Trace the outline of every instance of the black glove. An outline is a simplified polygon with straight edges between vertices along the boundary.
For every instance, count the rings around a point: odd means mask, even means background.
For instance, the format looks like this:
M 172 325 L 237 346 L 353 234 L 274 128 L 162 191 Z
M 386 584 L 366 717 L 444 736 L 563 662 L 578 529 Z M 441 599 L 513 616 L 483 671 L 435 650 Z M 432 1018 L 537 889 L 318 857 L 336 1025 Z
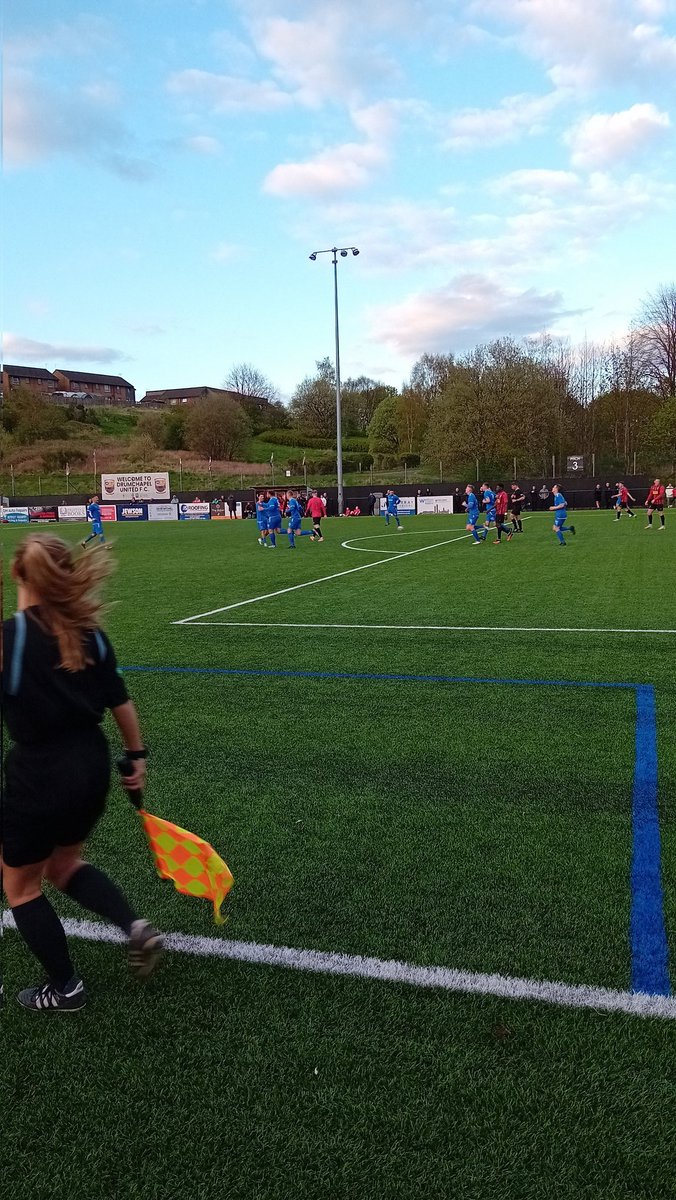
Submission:
M 131 760 L 125 754 L 117 759 L 117 768 L 121 776 L 125 777 L 134 773 L 134 766 Z M 143 791 L 140 789 L 127 790 L 127 794 L 130 801 L 137 810 L 142 809 L 143 799 Z

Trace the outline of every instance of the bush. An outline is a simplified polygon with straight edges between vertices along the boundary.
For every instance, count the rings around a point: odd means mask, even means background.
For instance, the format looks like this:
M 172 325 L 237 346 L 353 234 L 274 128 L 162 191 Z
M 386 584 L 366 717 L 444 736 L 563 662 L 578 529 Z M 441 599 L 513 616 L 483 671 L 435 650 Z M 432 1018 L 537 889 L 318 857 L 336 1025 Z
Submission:
M 318 449 L 333 449 L 336 441 L 330 439 L 305 435 L 301 431 L 292 429 L 268 429 L 260 433 L 257 440 L 275 445 L 303 448 Z
M 369 449 L 369 441 L 367 437 L 351 437 L 343 439 L 343 451 L 361 454 L 362 451 L 366 455 Z
M 399 461 L 401 465 L 404 465 L 408 468 L 419 467 L 421 459 L 420 454 L 414 453 L 408 453 L 400 456 Z
M 393 454 L 386 454 L 383 453 L 374 455 L 374 465 L 377 470 L 393 470 L 401 465 L 399 458 Z

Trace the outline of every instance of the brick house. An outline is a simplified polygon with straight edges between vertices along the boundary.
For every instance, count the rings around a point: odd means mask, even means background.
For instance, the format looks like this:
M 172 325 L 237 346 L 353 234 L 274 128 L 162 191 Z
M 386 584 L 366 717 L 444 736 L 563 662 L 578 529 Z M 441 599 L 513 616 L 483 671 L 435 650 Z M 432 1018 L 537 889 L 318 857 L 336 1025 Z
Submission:
M 47 398 L 57 389 L 58 384 L 53 374 L 46 369 L 34 367 L 4 364 L 2 371 L 2 392 L 5 397 L 9 396 L 12 390 L 22 387 L 26 388 Z
M 231 392 L 226 389 L 203 386 L 196 387 L 150 390 L 145 393 L 140 402 L 141 406 L 148 408 L 163 408 L 194 403 L 212 396 L 228 396 L 239 401 L 241 397 L 236 393 Z
M 87 393 L 101 404 L 113 406 L 131 406 L 135 404 L 135 387 L 121 377 L 80 371 L 71 371 L 55 369 L 56 390 L 68 393 Z

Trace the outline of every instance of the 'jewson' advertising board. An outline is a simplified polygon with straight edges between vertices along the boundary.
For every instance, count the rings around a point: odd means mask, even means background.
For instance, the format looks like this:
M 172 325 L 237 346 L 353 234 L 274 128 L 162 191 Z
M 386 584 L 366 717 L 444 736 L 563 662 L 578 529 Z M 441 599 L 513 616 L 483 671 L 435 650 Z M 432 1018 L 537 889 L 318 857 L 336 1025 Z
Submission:
M 87 518 L 85 505 L 60 505 L 58 509 L 59 522 L 85 522 Z
M 148 504 L 138 503 L 136 504 L 117 504 L 117 521 L 135 521 L 148 519 Z
M 210 504 L 207 502 L 192 502 L 188 503 L 181 503 L 179 506 L 179 516 L 180 520 L 202 519 L 207 521 L 210 517 Z
M 152 473 L 124 474 L 101 474 L 101 496 L 104 501 L 121 502 L 145 502 L 153 500 L 166 501 L 170 498 L 169 476 L 167 472 L 156 472 Z
M 452 514 L 454 510 L 454 498 L 452 495 L 446 496 L 418 496 L 418 515 L 423 514 Z
M 13 506 L 5 507 L 1 508 L 2 520 L 4 522 L 15 524 L 23 524 L 29 522 L 29 512 L 28 507 L 17 507 Z
M 411 497 L 402 497 L 397 508 L 397 512 L 400 517 L 415 515 L 416 509 L 416 499 L 414 495 Z M 380 500 L 380 514 L 384 516 L 387 510 L 387 498 L 383 496 Z
M 148 504 L 148 519 L 151 521 L 165 521 L 178 519 L 178 507 L 176 503 L 168 503 L 164 504 L 154 503 Z

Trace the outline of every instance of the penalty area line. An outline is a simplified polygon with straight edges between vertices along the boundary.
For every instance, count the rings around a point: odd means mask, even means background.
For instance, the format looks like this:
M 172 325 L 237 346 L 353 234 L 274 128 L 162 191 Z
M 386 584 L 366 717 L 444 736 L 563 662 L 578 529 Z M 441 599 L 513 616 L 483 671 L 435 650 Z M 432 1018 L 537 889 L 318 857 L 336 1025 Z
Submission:
M 199 621 L 203 618 L 232 610 L 289 593 L 315 585 L 362 571 L 374 568 L 381 565 L 448 545 L 461 540 L 465 540 L 471 535 L 463 534 L 456 537 L 412 550 L 395 553 L 388 552 L 389 557 L 370 562 L 332 574 L 310 580 L 262 595 L 237 602 L 172 622 L 173 625 L 187 625 Z
M 324 975 L 342 976 L 468 995 L 499 997 L 509 1000 L 534 1001 L 562 1007 L 676 1020 L 676 998 L 639 992 L 625 992 L 606 988 L 459 970 L 440 966 L 419 966 L 408 962 L 334 952 L 328 952 L 169 932 L 163 937 L 168 951 L 200 957 L 234 961 Z M 115 927 L 85 920 L 65 919 L 63 923 L 67 935 L 90 942 L 126 944 L 126 937 Z M 5 927 L 16 929 L 11 913 L 5 911 L 3 915 Z

